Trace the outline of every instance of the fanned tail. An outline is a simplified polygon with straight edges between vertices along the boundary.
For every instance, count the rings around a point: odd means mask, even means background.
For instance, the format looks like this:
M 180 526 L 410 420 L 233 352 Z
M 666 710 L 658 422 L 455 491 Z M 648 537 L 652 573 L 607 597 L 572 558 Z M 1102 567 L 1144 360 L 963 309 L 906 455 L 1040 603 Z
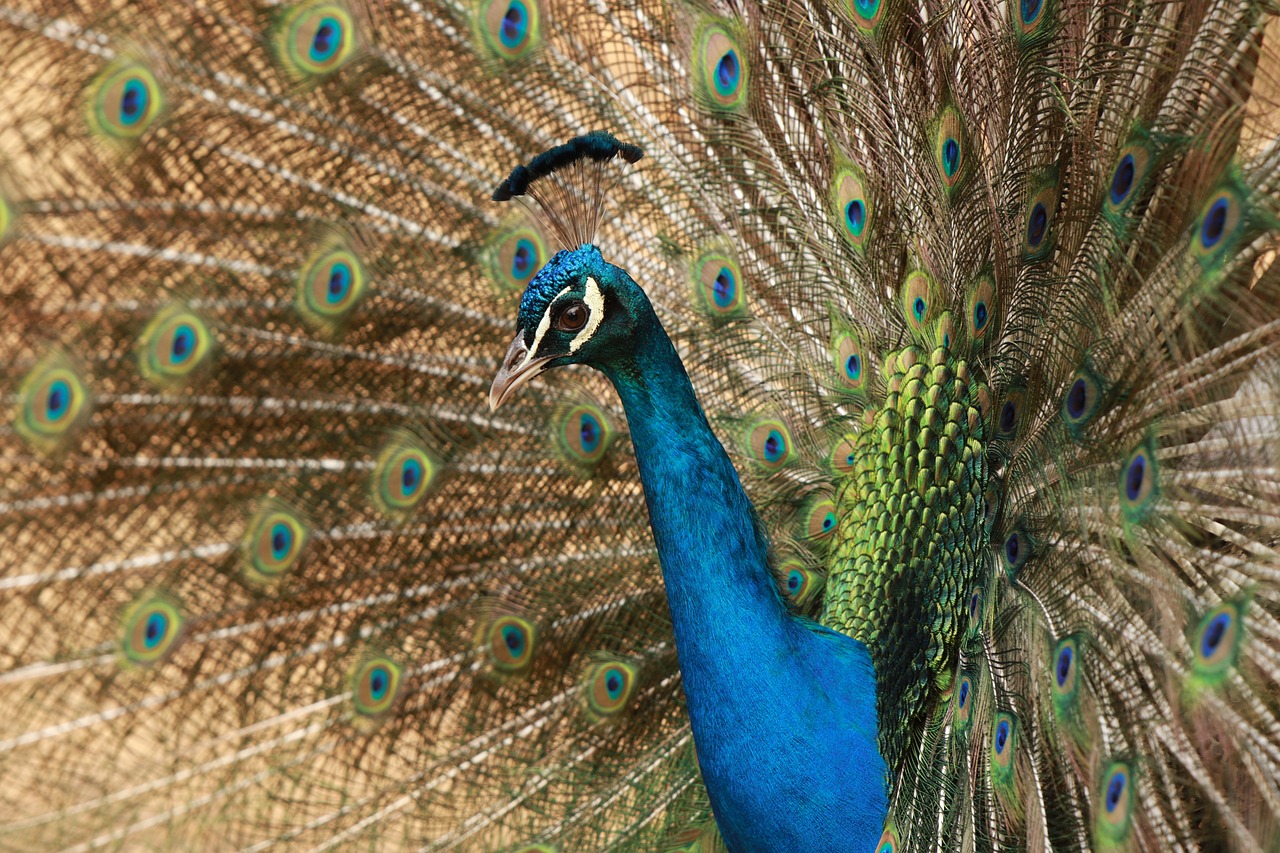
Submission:
M 563 239 L 490 195 L 514 164 L 594 128 L 646 149 L 615 187 L 596 241 L 647 290 L 772 537 L 780 585 L 797 610 L 867 642 L 877 659 L 883 751 L 898 768 L 886 841 L 895 849 L 1269 848 L 1276 843 L 1280 762 L 1277 524 L 1280 160 L 1274 123 L 1273 9 L 1249 2 L 911 4 L 898 0 L 809 5 L 307 2 L 273 8 L 222 0 L 194 5 L 61 3 L 5 8 L 0 182 L 1 298 L 11 321 L 0 345 L 8 423 L 0 429 L 0 704 L 1 840 L 16 849 L 213 846 L 219 849 L 707 849 L 718 840 L 697 769 L 663 591 L 621 407 L 598 375 L 555 375 L 492 415 L 484 396 L 511 332 L 517 295 Z

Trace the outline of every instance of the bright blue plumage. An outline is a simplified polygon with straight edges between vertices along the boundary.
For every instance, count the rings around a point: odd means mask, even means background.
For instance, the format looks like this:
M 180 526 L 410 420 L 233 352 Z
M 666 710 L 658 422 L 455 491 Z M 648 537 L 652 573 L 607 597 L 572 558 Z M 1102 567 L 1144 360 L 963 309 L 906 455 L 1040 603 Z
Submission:
M 699 763 L 721 834 L 733 850 L 816 851 L 872 849 L 887 815 L 886 765 L 877 748 L 875 676 L 865 645 L 791 614 L 784 604 L 768 560 L 768 542 L 731 461 L 709 425 L 677 353 L 642 290 L 623 270 L 605 262 L 594 245 L 556 255 L 528 286 L 521 303 L 516 345 L 539 346 L 530 354 L 552 366 L 581 362 L 603 371 L 616 388 L 626 413 L 665 583 Z M 597 285 L 596 306 L 609 306 L 595 333 L 573 348 L 576 329 L 559 330 L 555 314 L 593 301 L 588 280 Z M 505 371 L 494 383 L 503 390 L 514 378 Z M 540 340 L 532 330 L 549 328 Z

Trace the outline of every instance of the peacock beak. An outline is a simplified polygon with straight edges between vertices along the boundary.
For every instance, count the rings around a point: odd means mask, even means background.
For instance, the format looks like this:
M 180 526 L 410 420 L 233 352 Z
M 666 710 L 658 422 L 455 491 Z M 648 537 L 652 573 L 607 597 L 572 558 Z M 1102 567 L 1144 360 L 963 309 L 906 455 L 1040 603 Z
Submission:
M 490 411 L 495 411 L 518 389 L 543 371 L 552 357 L 529 358 L 528 348 L 523 341 L 522 330 L 516 336 L 504 357 L 503 362 L 492 383 L 489 394 Z

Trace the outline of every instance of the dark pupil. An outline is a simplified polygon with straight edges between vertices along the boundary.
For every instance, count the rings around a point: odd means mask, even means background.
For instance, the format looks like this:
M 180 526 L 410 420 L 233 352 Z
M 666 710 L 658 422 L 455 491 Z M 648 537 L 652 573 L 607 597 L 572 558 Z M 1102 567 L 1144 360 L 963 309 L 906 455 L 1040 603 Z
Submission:
M 778 452 L 779 446 L 779 442 L 776 434 L 770 434 L 766 439 L 764 447 L 767 455 L 772 456 Z
M 925 303 L 923 299 L 917 296 L 913 303 L 913 312 L 917 319 L 919 319 L 923 317 L 925 310 Z
M 188 350 L 188 337 L 184 334 L 179 334 L 174 337 L 172 348 L 173 354 L 178 357 L 184 356 Z
M 1080 417 L 1084 412 L 1086 401 L 1086 386 L 1083 379 L 1077 379 L 1073 384 L 1070 390 L 1067 401 L 1068 411 L 1071 417 L 1076 418 Z
M 1135 163 L 1132 155 L 1126 155 L 1122 160 L 1114 173 L 1111 194 L 1113 202 L 1119 203 L 1127 196 L 1131 188 L 1135 172 Z
M 272 537 L 272 544 L 273 550 L 277 552 L 284 551 L 287 545 L 286 536 L 283 530 L 277 530 Z
M 792 574 L 788 580 L 788 587 L 793 590 L 797 589 L 800 584 L 799 578 L 796 574 Z
M 1008 724 L 1003 722 L 1002 722 L 997 730 L 996 745 L 997 752 L 999 753 L 1003 752 L 1007 739 L 1008 733 Z
M 1006 551 L 1008 558 L 1011 563 L 1016 563 L 1018 559 L 1020 548 L 1019 538 L 1017 534 L 1013 534 L 1009 538 L 1006 544 Z
M 1218 200 L 1211 208 L 1205 220 L 1203 228 L 1204 243 L 1208 246 L 1212 246 L 1221 238 L 1225 225 L 1227 213 L 1227 205 L 1225 200 Z
M 136 87 L 127 87 L 123 95 L 121 102 L 121 109 L 126 118 L 135 118 L 140 110 L 140 89 Z
M 48 406 L 50 410 L 56 412 L 61 410 L 65 404 L 63 391 L 60 386 L 50 392 L 48 399 Z
M 379 693 L 385 688 L 385 678 L 384 673 L 380 670 L 376 670 L 372 676 L 371 681 L 371 686 L 374 693 Z
M 521 9 L 514 5 L 508 8 L 503 18 L 502 25 L 504 33 L 509 38 L 516 37 L 519 33 L 519 29 L 523 21 L 523 14 Z
M 969 689 L 969 684 L 967 681 L 961 683 L 959 693 L 959 704 L 962 709 L 966 705 Z
M 860 371 L 860 358 L 857 354 L 849 356 L 846 362 L 846 368 L 848 373 L 856 376 Z
M 971 598 L 970 605 L 970 613 L 971 619 L 976 618 L 977 612 L 980 602 L 979 596 L 975 593 Z
M 734 83 L 738 73 L 738 61 L 734 52 L 730 51 L 722 57 L 717 66 L 717 74 L 718 80 L 721 86 L 726 87 L 730 86 Z
M 954 139 L 947 139 L 943 147 L 943 151 L 944 167 L 948 175 L 953 174 L 956 169 L 958 159 L 959 149 L 958 142 Z
M 507 633 L 505 637 L 505 641 L 508 648 L 513 652 L 518 650 L 522 643 L 522 639 L 518 631 L 512 630 Z
M 531 254 L 528 248 L 522 245 L 517 248 L 514 255 L 514 265 L 517 273 L 524 274 L 527 270 L 530 264 Z
M 1002 409 L 1000 423 L 1000 427 L 1002 431 L 1007 432 L 1011 431 L 1014 427 L 1016 416 L 1016 408 L 1012 401 L 1005 403 Z
M 585 418 L 581 421 L 580 430 L 580 435 L 583 443 L 589 445 L 593 442 L 596 436 L 596 429 L 594 423 Z
M 1203 644 L 1205 652 L 1211 655 L 1217 648 L 1221 642 L 1227 626 L 1227 620 L 1224 616 L 1220 615 L 1211 622 L 1206 632 Z
M 852 228 L 857 229 L 862 226 L 864 219 L 864 206 L 861 201 L 855 200 L 848 203 L 846 210 L 846 216 Z
M 1127 477 L 1126 487 L 1127 495 L 1130 500 L 1137 500 L 1144 480 L 1145 472 L 1145 459 L 1141 456 L 1137 456 L 1133 461 L 1130 466 Z
M 1123 775 L 1116 775 L 1112 780 L 1108 787 L 1107 800 L 1107 811 L 1114 811 L 1124 790 L 1125 782 Z
M 1028 230 L 1028 237 L 1029 243 L 1033 246 L 1037 246 L 1043 241 L 1047 226 L 1047 212 L 1043 204 L 1037 203 L 1033 209 L 1030 219 Z
M 344 276 L 341 270 L 335 269 L 330 276 L 328 286 L 329 293 L 334 296 L 338 296 L 341 292 L 343 287 Z
M 161 634 L 163 625 L 163 619 L 156 617 L 152 617 L 148 622 L 146 628 L 146 639 L 150 641 L 154 641 L 158 639 Z
M 727 274 L 722 271 L 715 279 L 714 289 L 717 299 L 721 301 L 727 300 L 731 293 L 731 282 Z
M 335 32 L 333 25 L 328 22 L 324 22 L 317 30 L 313 42 L 315 51 L 320 54 L 324 54 L 329 52 Z
M 611 675 L 607 678 L 606 685 L 609 692 L 615 692 L 619 690 L 620 686 L 620 679 L 615 675 Z
M 833 526 L 834 522 L 833 518 L 829 515 L 824 517 L 823 524 L 823 530 L 829 529 Z
M 417 482 L 417 471 L 411 466 L 406 466 L 402 473 L 402 484 L 406 490 L 410 490 L 414 488 Z
M 1057 668 L 1057 680 L 1059 687 L 1064 684 L 1070 673 L 1072 657 L 1072 651 L 1068 648 L 1064 648 L 1059 656 Z
M 988 315 L 988 311 L 985 303 L 978 303 L 975 309 L 975 324 L 979 329 L 985 326 Z
M 575 305 L 568 308 L 562 316 L 562 322 L 568 329 L 576 329 L 582 326 L 585 321 L 585 313 L 580 305 Z

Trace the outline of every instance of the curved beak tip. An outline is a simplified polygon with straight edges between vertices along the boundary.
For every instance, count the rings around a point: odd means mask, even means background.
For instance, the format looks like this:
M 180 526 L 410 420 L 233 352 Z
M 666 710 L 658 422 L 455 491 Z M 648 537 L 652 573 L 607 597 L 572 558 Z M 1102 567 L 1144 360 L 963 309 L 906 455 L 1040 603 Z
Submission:
M 488 398 L 490 412 L 496 411 L 515 391 L 541 372 L 549 358 L 529 358 L 528 350 L 523 340 L 522 330 L 516 336 L 507 350 L 500 368 L 495 376 L 490 388 Z

